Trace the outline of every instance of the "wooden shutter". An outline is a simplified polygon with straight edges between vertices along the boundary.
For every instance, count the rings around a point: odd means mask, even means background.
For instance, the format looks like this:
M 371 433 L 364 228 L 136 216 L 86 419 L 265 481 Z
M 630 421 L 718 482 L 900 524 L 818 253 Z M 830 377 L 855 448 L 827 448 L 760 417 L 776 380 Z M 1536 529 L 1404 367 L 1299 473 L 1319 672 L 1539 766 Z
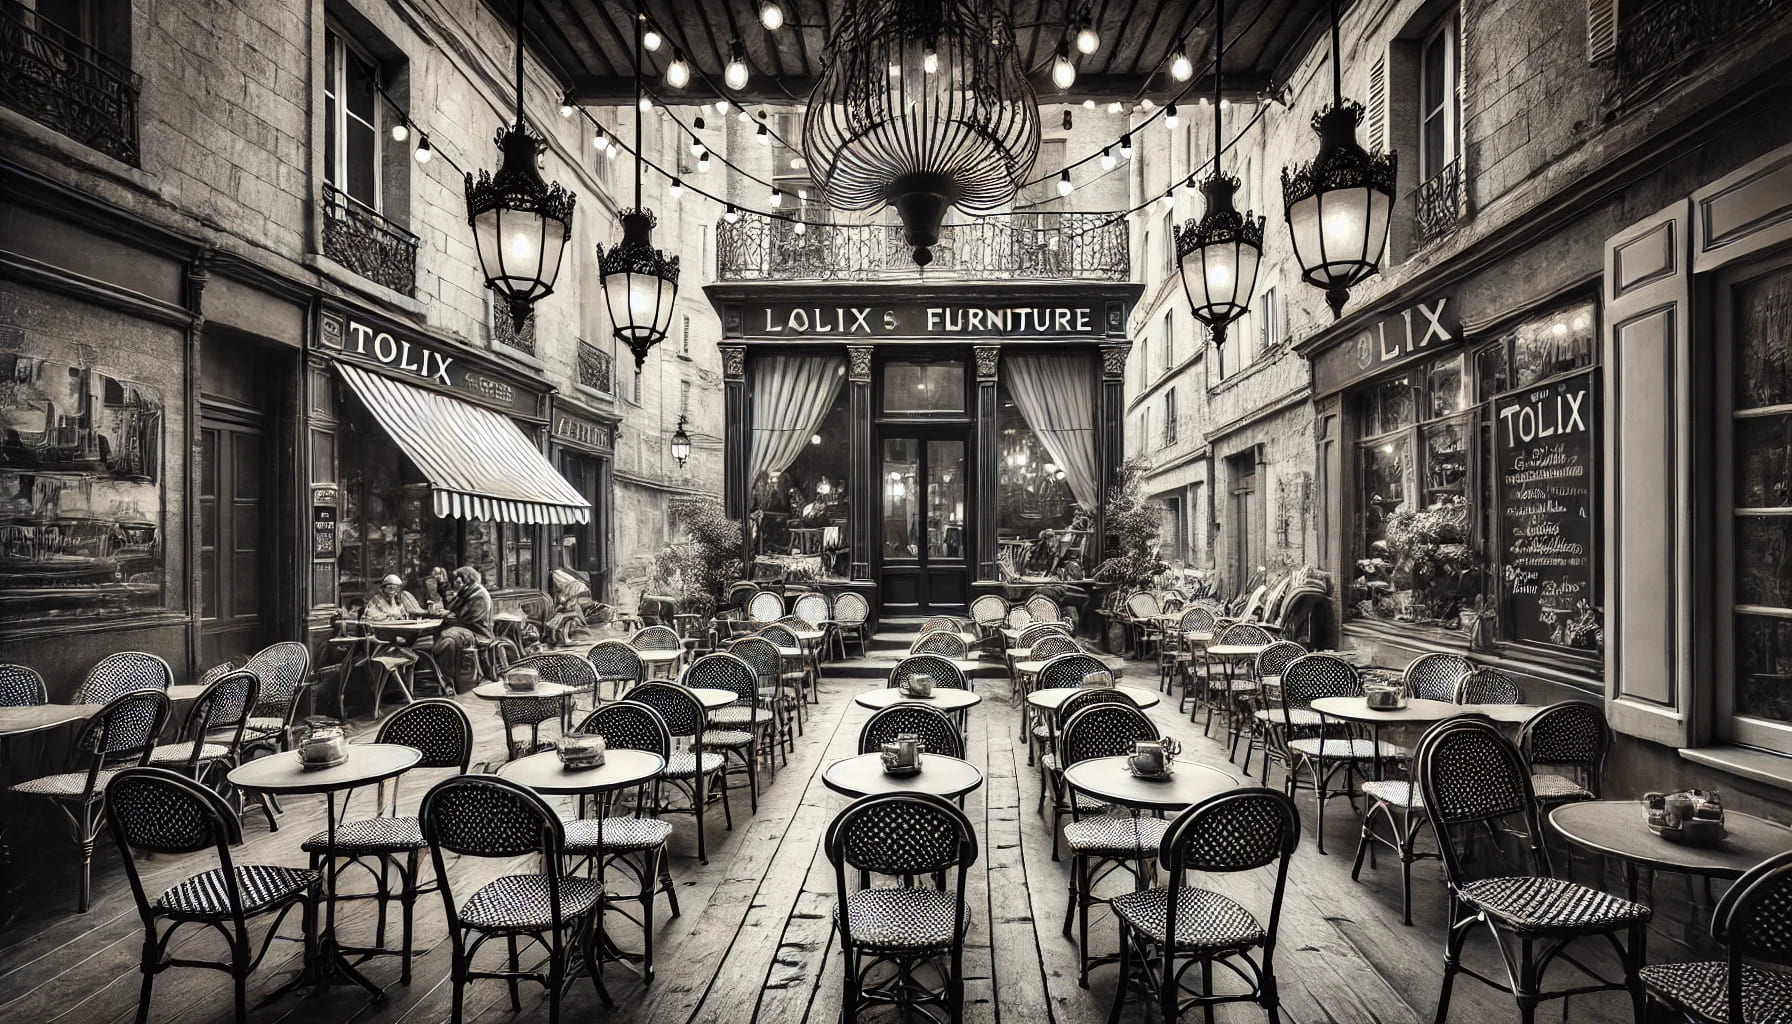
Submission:
M 1589 63 L 1596 63 L 1612 57 L 1617 49 L 1618 33 L 1619 0 L 1588 0 L 1587 11 L 1587 58 Z
M 1608 719 L 1616 730 L 1672 746 L 1688 746 L 1691 734 L 1695 610 L 1692 434 L 1694 413 L 1689 306 L 1692 281 L 1689 202 L 1683 200 L 1617 234 L 1606 242 L 1604 283 L 1606 314 L 1603 340 L 1605 492 L 1605 671 Z
M 1375 61 L 1370 70 L 1367 97 L 1368 108 L 1367 112 L 1369 151 L 1373 153 L 1386 151 L 1387 120 L 1386 111 L 1386 59 L 1384 55 Z

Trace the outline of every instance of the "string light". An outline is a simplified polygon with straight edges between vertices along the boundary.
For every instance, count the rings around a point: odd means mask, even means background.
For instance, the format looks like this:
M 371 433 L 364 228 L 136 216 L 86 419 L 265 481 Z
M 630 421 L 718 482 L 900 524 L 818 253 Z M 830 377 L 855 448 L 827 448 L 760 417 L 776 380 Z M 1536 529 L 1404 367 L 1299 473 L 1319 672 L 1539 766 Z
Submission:
M 652 29 L 647 29 L 642 38 L 642 44 L 649 52 L 657 52 L 660 48 L 663 41 L 661 35 L 656 31 Z
M 727 204 L 723 216 L 724 221 L 729 224 L 735 224 L 738 220 L 738 214 L 736 208 L 731 204 Z
M 1166 189 L 1161 198 L 1161 202 L 1167 207 L 1174 207 L 1174 192 L 1173 187 Z
M 1060 43 L 1051 74 L 1054 85 L 1061 91 L 1067 91 L 1074 85 L 1077 75 L 1076 68 L 1070 57 L 1070 51 L 1068 43 Z
M 1095 54 L 1100 46 L 1100 37 L 1093 25 L 1086 16 L 1075 38 L 1077 51 L 1085 55 Z
M 781 207 L 782 201 L 782 194 L 781 190 L 774 186 L 771 190 L 769 200 L 770 204 L 773 208 L 777 208 Z
M 769 31 L 776 31 L 784 25 L 785 21 L 784 13 L 780 5 L 775 2 L 766 2 L 761 5 L 759 11 L 759 18 L 764 28 Z
M 710 169 L 710 153 L 706 150 L 699 155 L 698 164 L 698 169 L 699 173 L 708 173 Z
M 806 234 L 806 224 L 801 220 L 794 222 L 793 230 L 796 235 L 802 235 Z
M 717 99 L 714 103 L 714 109 L 719 114 L 725 114 L 728 108 L 728 101 L 725 99 Z
M 426 164 L 431 160 L 433 153 L 427 133 L 420 133 L 419 141 L 414 154 L 416 162 L 420 164 Z
M 1170 63 L 1170 74 L 1175 81 L 1186 82 L 1193 78 L 1193 64 L 1186 52 L 1186 39 L 1178 43 L 1178 48 Z
M 770 142 L 770 136 L 767 124 L 759 123 L 756 133 L 756 141 L 763 146 L 769 146 Z
M 1083 102 L 1083 108 L 1087 110 L 1093 110 L 1096 108 L 1096 104 L 1093 98 L 1086 98 Z
M 731 56 L 724 72 L 724 81 L 729 89 L 740 91 L 746 87 L 750 78 L 750 73 L 744 59 L 744 52 L 739 40 L 734 40 L 731 46 Z M 724 101 L 718 101 L 718 110 L 726 110 Z
M 559 108 L 560 115 L 564 118 L 570 118 L 574 112 L 574 104 L 572 90 L 566 90 L 563 95 Z
M 1177 129 L 1179 122 L 1176 104 L 1172 103 L 1165 107 L 1164 123 L 1167 129 L 1172 130 Z
M 1060 196 L 1068 196 L 1072 193 L 1074 186 L 1068 169 L 1062 171 L 1059 179 L 1057 188 Z
M 675 177 L 671 180 L 669 191 L 672 198 L 677 199 L 681 197 L 683 190 L 683 184 L 681 178 Z
M 1133 153 L 1132 141 L 1130 132 L 1123 134 L 1120 143 L 1120 155 L 1122 159 L 1131 160 Z
M 651 112 L 653 108 L 653 101 L 644 95 L 638 102 L 638 108 L 640 112 L 645 113 Z
M 1101 160 L 1101 166 L 1104 171 L 1112 170 L 1116 164 L 1116 159 L 1113 154 L 1111 147 L 1104 147 L 1102 151 Z
M 393 125 L 390 132 L 393 141 L 398 142 L 402 142 L 407 139 L 409 132 L 407 124 L 401 121 Z
M 673 89 L 682 90 L 688 86 L 691 74 L 690 67 L 680 50 L 675 48 L 673 60 L 668 67 L 665 74 L 666 85 Z

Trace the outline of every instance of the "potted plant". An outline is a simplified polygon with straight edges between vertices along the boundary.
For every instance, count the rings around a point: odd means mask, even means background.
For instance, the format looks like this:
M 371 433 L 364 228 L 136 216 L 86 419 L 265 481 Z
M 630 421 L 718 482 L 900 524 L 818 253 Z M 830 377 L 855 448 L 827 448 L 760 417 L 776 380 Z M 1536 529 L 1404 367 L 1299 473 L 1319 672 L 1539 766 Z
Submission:
M 677 595 L 682 608 L 688 613 L 710 617 L 720 607 L 726 587 L 741 577 L 742 565 L 739 555 L 742 539 L 741 525 L 726 514 L 721 503 L 712 499 L 691 499 L 672 502 L 669 512 L 669 521 L 684 532 L 684 538 L 669 544 L 655 557 L 653 578 L 655 590 Z
M 1400 509 L 1387 517 L 1385 539 L 1393 589 L 1408 596 L 1405 617 L 1415 621 L 1439 623 L 1454 627 L 1459 626 L 1464 608 L 1470 606 L 1481 590 L 1481 558 L 1468 539 L 1468 507 L 1461 501 L 1439 503 L 1420 509 Z

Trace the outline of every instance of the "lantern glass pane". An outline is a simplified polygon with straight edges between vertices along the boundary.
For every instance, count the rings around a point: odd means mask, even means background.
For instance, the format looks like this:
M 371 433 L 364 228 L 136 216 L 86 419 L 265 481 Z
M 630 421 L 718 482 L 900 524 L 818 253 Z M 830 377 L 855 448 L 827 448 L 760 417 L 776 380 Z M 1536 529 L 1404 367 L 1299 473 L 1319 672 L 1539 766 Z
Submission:
M 1295 249 L 1297 259 L 1304 271 L 1318 267 L 1322 259 L 1321 240 L 1319 225 L 1319 197 L 1315 195 L 1300 200 L 1288 207 L 1288 218 L 1292 243 Z
M 498 215 L 496 210 L 488 210 L 475 217 L 473 221 L 476 249 L 484 277 L 489 281 L 494 280 L 500 276 L 501 264 L 499 257 L 498 232 Z
M 517 211 L 502 211 L 498 222 L 503 272 L 507 286 L 513 294 L 526 296 L 534 294 L 538 282 L 544 280 L 542 273 L 543 267 L 544 219 L 537 214 Z
M 622 273 L 615 273 L 605 276 L 602 280 L 607 305 L 611 318 L 613 327 L 619 336 L 634 337 L 634 322 L 631 318 L 632 300 L 630 282 L 633 275 Z
M 567 239 L 567 226 L 558 220 L 547 218 L 540 218 L 543 232 L 542 271 L 539 280 L 541 289 L 544 293 L 552 290 L 557 279 L 563 258 Z
M 1320 221 L 1324 258 L 1329 263 L 1344 261 L 1354 262 L 1366 258 L 1369 217 L 1370 196 L 1377 194 L 1366 188 L 1348 188 L 1331 190 L 1320 194 Z

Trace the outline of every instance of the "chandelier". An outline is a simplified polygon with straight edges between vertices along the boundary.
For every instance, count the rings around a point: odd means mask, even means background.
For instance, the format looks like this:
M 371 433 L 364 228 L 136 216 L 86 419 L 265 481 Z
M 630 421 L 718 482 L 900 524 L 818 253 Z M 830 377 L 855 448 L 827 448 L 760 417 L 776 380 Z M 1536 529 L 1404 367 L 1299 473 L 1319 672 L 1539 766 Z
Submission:
M 1297 260 L 1305 282 L 1323 289 L 1335 317 L 1340 316 L 1350 289 L 1377 272 L 1387 240 L 1396 181 L 1395 154 L 1370 154 L 1357 143 L 1355 133 L 1365 111 L 1360 104 L 1342 99 L 1338 10 L 1335 0 L 1331 4 L 1333 104 L 1315 115 L 1312 124 L 1320 139 L 1319 154 L 1306 165 L 1282 170 L 1285 211 Z
M 804 158 L 829 205 L 853 212 L 895 206 L 917 265 L 928 265 L 948 206 L 972 213 L 992 212 L 1011 202 L 1039 152 L 1040 129 L 1038 103 L 1006 17 L 980 0 L 856 0 L 846 11 L 822 59 L 822 72 L 811 94 L 803 128 Z
M 544 140 L 527 129 L 523 106 L 523 53 L 522 28 L 523 0 L 518 0 L 515 74 L 517 103 L 516 122 L 496 134 L 503 161 L 495 175 L 481 170 L 477 180 L 471 172 L 465 175 L 465 196 L 485 283 L 506 302 L 514 326 L 520 330 L 534 303 L 552 293 L 570 232 L 575 196 L 560 185 L 545 183 L 537 167 Z M 427 135 L 417 150 L 419 162 L 427 150 Z

